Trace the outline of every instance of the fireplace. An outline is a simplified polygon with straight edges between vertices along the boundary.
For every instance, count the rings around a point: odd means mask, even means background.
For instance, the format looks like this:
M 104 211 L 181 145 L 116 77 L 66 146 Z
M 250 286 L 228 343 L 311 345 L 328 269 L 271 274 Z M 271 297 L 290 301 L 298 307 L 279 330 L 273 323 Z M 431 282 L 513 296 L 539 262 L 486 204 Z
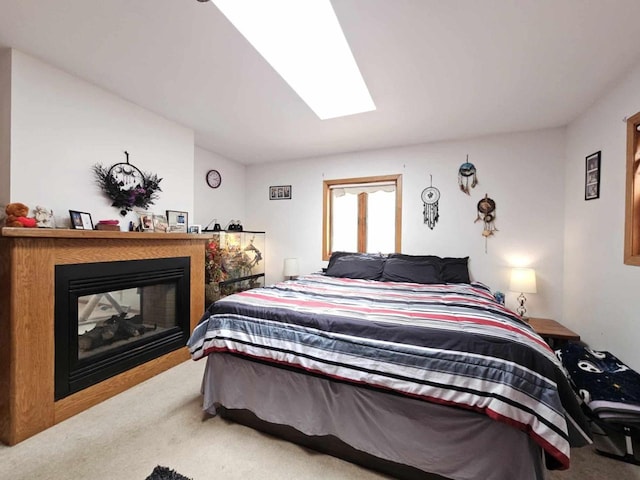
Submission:
M 190 318 L 190 257 L 165 258 L 59 265 L 55 266 L 55 399 L 59 400 L 123 372 L 184 346 L 189 336 Z
M 57 400 L 55 391 L 56 353 L 55 335 L 56 287 L 56 267 L 69 265 L 92 264 L 88 277 L 99 277 L 110 263 L 189 257 L 190 276 L 176 286 L 176 304 L 184 303 L 182 289 L 189 290 L 189 307 L 183 311 L 190 316 L 189 332 L 195 328 L 204 311 L 204 244 L 208 238 L 206 234 L 130 232 L 35 228 L 0 228 L 0 286 L 0 337 L 0 442 L 13 445 L 30 437 L 189 359 L 185 336 L 181 347 Z M 76 297 L 97 295 L 108 291 L 130 311 L 134 309 L 127 296 L 139 286 L 126 283 L 115 288 L 88 289 Z M 153 303 L 153 309 L 173 310 L 170 301 Z M 111 303 L 103 297 L 95 301 L 97 310 Z M 78 297 L 72 300 L 80 313 L 84 312 L 85 299 L 78 309 Z M 164 289 L 172 281 L 151 282 Z M 151 307 L 143 300 L 140 305 L 146 315 Z M 160 322 L 145 320 L 141 323 L 158 324 L 157 330 L 161 329 Z M 178 313 L 177 321 L 181 328 L 185 319 Z M 67 347 L 72 343 L 67 335 Z M 76 343 L 79 332 L 75 329 Z M 153 296 L 145 295 L 147 301 Z

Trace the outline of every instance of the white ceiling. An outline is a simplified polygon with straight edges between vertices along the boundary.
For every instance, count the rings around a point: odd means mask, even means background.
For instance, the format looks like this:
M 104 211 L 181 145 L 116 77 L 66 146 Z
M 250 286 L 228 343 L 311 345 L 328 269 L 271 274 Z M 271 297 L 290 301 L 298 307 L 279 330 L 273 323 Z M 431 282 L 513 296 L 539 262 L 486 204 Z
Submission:
M 39 58 L 163 116 L 193 129 L 199 146 L 245 164 L 316 156 L 334 153 L 397 146 L 495 133 L 561 126 L 570 122 L 640 61 L 638 34 L 639 0 L 333 0 L 333 6 L 378 109 L 374 112 L 320 121 L 211 3 L 200 3 L 195 0 L 0 0 L 0 46 L 12 47 Z

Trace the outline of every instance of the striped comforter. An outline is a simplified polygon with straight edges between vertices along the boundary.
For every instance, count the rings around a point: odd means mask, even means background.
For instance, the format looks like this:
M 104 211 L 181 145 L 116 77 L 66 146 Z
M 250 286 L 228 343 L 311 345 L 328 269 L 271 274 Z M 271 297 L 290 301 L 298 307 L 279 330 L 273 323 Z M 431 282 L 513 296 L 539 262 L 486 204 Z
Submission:
M 213 352 L 230 352 L 346 381 L 372 386 L 432 402 L 471 409 L 527 432 L 546 452 L 548 468 L 569 468 L 570 444 L 578 446 L 589 442 L 585 421 L 559 361 L 547 344 L 512 312 L 496 302 L 488 289 L 480 283 L 426 285 L 336 278 L 314 273 L 298 279 L 240 293 L 221 299 L 210 307 L 187 343 L 192 357 L 195 361 Z

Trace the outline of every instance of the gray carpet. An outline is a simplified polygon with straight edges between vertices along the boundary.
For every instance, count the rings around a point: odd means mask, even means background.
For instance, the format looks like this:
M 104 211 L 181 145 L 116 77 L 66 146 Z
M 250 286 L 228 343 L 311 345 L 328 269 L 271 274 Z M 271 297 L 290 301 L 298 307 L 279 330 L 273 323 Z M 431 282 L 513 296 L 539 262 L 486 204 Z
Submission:
M 61 480 L 78 479 L 115 480 L 145 480 L 157 465 L 166 466 L 193 480 L 223 479 L 228 480 L 280 480 L 285 478 L 335 480 L 369 480 L 390 478 L 361 467 L 282 441 L 240 425 L 202 415 L 199 391 L 204 363 L 188 361 L 31 438 L 13 447 L 0 445 L 0 478 L 16 480 Z M 573 465 L 570 471 L 549 473 L 550 480 L 640 480 L 640 467 L 596 455 L 589 447 L 573 451 Z

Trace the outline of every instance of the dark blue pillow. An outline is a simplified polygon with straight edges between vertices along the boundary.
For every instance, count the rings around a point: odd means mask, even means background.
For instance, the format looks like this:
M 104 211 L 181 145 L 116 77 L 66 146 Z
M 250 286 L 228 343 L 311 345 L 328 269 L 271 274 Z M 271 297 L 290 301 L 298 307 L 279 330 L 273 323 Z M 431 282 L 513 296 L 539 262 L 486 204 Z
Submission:
M 355 252 L 337 251 L 336 252 L 332 252 L 330 259 L 329 258 L 328 268 L 332 267 L 334 265 L 338 258 L 346 256 L 350 256 L 359 255 L 359 254 Z
M 470 277 L 468 269 L 468 261 L 469 257 L 463 257 L 459 258 L 451 257 L 446 257 L 441 259 L 441 275 L 445 283 L 470 283 Z
M 438 266 L 441 283 L 470 283 L 470 277 L 468 269 L 468 261 L 469 257 L 449 257 L 441 258 L 437 256 L 429 255 L 410 255 L 397 253 L 395 254 L 390 254 L 388 258 L 400 258 L 415 262 L 425 261 L 429 261 Z
M 438 257 L 424 257 L 400 255 L 393 255 L 386 260 L 382 276 L 382 281 L 397 282 L 408 282 L 425 284 L 444 283 L 440 274 L 440 265 Z
M 326 275 L 336 277 L 359 279 L 380 280 L 382 274 L 385 261 L 385 257 L 375 254 L 348 253 L 346 252 L 335 252 L 332 256 L 326 271 Z
M 429 261 L 435 264 L 439 265 L 442 259 L 440 257 L 433 255 L 414 255 L 399 253 L 392 253 L 387 257 L 392 258 L 398 258 L 410 261 Z

